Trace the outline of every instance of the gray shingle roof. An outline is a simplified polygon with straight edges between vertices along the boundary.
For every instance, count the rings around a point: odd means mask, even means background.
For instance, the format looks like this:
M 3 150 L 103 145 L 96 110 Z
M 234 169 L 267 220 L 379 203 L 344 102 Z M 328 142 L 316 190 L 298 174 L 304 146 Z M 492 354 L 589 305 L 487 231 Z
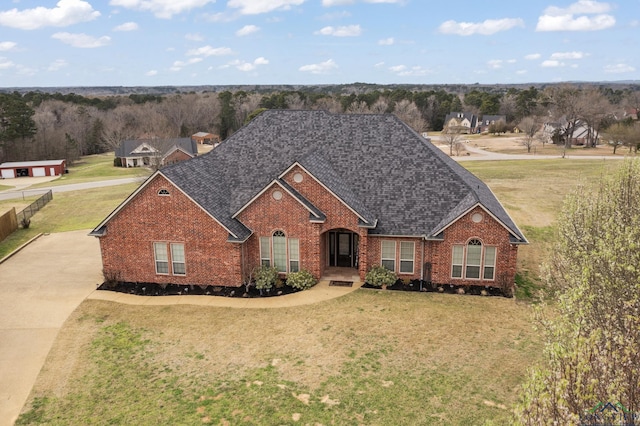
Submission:
M 333 114 L 323 111 L 270 110 L 261 114 L 209 153 L 165 168 L 161 172 L 196 201 L 240 240 L 248 237 L 251 232 L 232 216 L 275 179 L 297 161 L 363 218 L 369 225 L 378 223 L 369 233 L 385 235 L 420 235 L 431 236 L 442 229 L 444 222 L 456 219 L 464 208 L 479 203 L 495 216 L 522 242 L 527 241 L 490 190 L 484 183 L 392 115 Z

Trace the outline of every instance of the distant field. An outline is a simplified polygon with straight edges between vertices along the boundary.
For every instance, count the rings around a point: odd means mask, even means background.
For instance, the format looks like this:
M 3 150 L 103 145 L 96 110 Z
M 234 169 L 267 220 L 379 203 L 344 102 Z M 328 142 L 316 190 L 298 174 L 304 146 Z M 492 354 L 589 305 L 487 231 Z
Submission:
M 189 306 L 130 306 L 101 301 L 85 301 L 63 327 L 40 375 L 18 425 L 34 424 L 237 425 L 317 425 L 510 424 L 511 410 L 528 367 L 540 360 L 540 342 L 530 323 L 530 307 L 505 298 L 359 290 L 341 298 L 309 306 L 252 310 Z

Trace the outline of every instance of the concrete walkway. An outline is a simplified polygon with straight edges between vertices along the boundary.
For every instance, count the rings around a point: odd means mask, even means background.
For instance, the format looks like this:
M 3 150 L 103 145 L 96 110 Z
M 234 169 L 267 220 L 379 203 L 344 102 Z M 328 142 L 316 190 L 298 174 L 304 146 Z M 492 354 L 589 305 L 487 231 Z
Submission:
M 68 317 L 84 299 L 104 300 L 133 305 L 195 305 L 252 309 L 277 308 L 311 304 L 342 296 L 355 290 L 361 286 L 358 275 L 350 276 L 338 275 L 332 279 L 355 281 L 352 287 L 339 287 L 329 286 L 329 280 L 324 280 L 309 290 L 284 296 L 264 298 L 234 298 L 210 296 L 140 296 L 95 290 L 102 281 L 102 269 L 98 239 L 87 236 L 88 230 L 43 235 L 0 264 L 0 426 L 12 426 L 28 397 L 50 349 L 60 329 Z

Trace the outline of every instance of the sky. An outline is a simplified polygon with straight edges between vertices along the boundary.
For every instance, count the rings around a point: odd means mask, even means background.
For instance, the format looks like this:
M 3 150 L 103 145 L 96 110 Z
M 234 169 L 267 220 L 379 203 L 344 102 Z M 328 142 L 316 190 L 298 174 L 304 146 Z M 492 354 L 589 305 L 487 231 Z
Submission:
M 603 81 L 640 80 L 640 0 L 597 1 L 593 0 L 487 0 L 480 2 L 472 0 L 433 1 L 421 0 L 58 0 L 2 0 L 0 7 L 0 87 L 118 86 L 298 84 L 345 84 L 359 82 L 378 84 L 506 84 L 575 81 Z

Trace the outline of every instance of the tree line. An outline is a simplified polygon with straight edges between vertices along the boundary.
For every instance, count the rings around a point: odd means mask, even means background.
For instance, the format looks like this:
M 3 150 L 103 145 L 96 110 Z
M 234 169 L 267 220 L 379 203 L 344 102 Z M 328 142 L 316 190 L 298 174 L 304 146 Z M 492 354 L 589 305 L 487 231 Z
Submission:
M 304 89 L 271 91 L 249 90 L 180 93 L 167 95 L 137 94 L 90 97 L 76 94 L 44 93 L 39 91 L 0 93 L 0 161 L 32 160 L 62 158 L 72 162 L 81 156 L 111 151 L 125 139 L 187 137 L 201 130 L 217 134 L 224 140 L 263 109 L 322 109 L 334 113 L 393 113 L 417 131 L 439 131 L 444 128 L 446 115 L 460 110 L 478 115 L 505 115 L 508 129 L 529 118 L 538 126 L 543 122 L 564 119 L 570 131 L 580 120 L 599 132 L 617 125 L 610 133 L 617 139 L 616 145 L 629 145 L 636 139 L 635 124 L 624 113 L 640 107 L 640 85 L 618 88 L 594 86 L 554 85 L 543 88 L 505 88 L 499 91 L 486 87 L 468 88 L 463 92 L 448 89 L 412 90 L 404 88 L 382 89 L 376 86 L 361 85 L 349 92 L 327 93 L 310 86 Z

